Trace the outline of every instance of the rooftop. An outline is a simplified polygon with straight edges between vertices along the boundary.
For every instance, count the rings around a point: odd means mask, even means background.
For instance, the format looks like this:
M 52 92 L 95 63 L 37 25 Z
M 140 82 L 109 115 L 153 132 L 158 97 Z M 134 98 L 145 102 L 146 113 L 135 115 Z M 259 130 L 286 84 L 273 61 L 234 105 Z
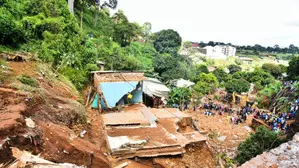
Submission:
M 148 79 L 145 77 L 143 72 L 129 72 L 111 71 L 96 71 L 91 73 L 94 73 L 95 80 L 97 80 L 97 82 L 113 82 L 130 81 L 140 81 Z

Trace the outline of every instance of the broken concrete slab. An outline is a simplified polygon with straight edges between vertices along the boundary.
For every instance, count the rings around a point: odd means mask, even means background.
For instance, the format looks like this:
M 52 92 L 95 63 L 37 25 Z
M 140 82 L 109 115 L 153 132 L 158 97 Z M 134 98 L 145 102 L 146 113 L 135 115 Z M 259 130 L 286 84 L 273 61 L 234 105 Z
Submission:
M 158 109 L 148 108 L 143 105 L 139 104 L 122 109 L 124 110 L 118 113 L 102 114 L 105 127 L 107 145 L 110 151 L 112 156 L 124 158 L 143 157 L 151 157 L 167 155 L 174 155 L 183 154 L 185 151 L 184 147 L 189 144 L 194 143 L 202 142 L 206 141 L 206 137 L 202 135 L 197 131 L 193 129 L 192 123 L 192 118 L 176 109 Z M 113 118 L 115 124 L 111 124 L 111 119 L 107 117 L 116 116 L 119 118 Z M 145 125 L 144 119 L 146 119 L 150 125 Z M 139 115 L 143 113 L 143 118 Z M 129 114 L 132 118 L 127 118 Z M 128 123 L 134 123 L 133 126 Z M 138 114 L 134 116 L 131 114 Z M 130 121 L 134 120 L 134 122 Z
M 130 126 L 136 125 L 134 126 L 142 125 L 146 125 L 150 126 L 150 122 L 145 118 L 143 114 L 139 111 L 130 110 L 130 111 L 116 113 L 112 113 L 104 114 L 103 116 L 103 120 L 106 126 L 115 126 L 132 125 Z

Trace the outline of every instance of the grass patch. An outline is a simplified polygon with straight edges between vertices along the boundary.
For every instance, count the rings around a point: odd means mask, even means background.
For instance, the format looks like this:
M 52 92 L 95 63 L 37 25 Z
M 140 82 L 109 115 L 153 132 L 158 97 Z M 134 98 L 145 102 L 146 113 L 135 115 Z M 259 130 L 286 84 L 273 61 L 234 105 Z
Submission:
M 24 75 L 22 75 L 17 78 L 21 83 L 34 87 L 38 87 L 39 85 L 38 86 L 38 81 L 37 80 L 30 77 L 31 76 Z

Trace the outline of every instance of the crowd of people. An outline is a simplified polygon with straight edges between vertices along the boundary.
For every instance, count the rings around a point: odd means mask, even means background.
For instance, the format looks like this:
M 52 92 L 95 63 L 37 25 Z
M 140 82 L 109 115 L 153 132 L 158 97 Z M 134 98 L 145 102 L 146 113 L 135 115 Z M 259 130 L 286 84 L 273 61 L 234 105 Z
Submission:
M 217 114 L 219 115 L 223 115 L 223 113 L 227 113 L 228 114 L 230 118 L 229 119 L 231 123 L 238 124 L 246 121 L 249 114 L 256 112 L 257 108 L 254 107 L 250 105 L 238 108 L 234 108 L 230 105 L 218 104 L 211 102 L 209 103 L 204 103 L 203 102 L 202 107 L 204 110 L 204 114 L 208 116 L 213 116 Z
M 264 112 L 259 112 L 255 113 L 254 118 L 263 120 L 268 126 L 270 126 L 273 131 L 284 131 L 288 129 L 287 119 L 288 120 L 293 120 L 299 107 L 299 99 L 298 99 L 293 103 L 292 103 L 288 112 L 280 112 L 277 114 L 270 113 Z

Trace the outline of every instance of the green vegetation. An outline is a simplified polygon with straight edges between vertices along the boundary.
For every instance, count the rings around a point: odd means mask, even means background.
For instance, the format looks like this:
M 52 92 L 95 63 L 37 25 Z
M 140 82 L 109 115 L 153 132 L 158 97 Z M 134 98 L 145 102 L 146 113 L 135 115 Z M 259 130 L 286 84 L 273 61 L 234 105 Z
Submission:
M 231 74 L 233 74 L 237 72 L 242 71 L 242 68 L 240 66 L 233 64 L 228 66 L 229 72 Z
M 169 94 L 168 101 L 167 103 L 171 108 L 173 104 L 178 104 L 182 110 L 183 103 L 185 102 L 189 102 L 191 98 L 192 94 L 190 89 L 188 88 L 172 88 Z
M 238 150 L 238 154 L 235 159 L 241 164 L 260 154 L 261 154 L 265 151 L 269 150 L 278 146 L 286 140 L 282 139 L 281 139 L 278 133 L 271 131 L 264 126 L 261 126 L 257 128 L 255 134 L 251 133 L 251 135 L 243 142 L 239 145 Z
M 261 90 L 258 92 L 257 97 L 257 101 L 260 107 L 264 108 L 268 108 L 271 102 L 271 101 L 282 88 L 282 83 L 277 81 L 276 81 L 265 87 Z
M 281 66 L 274 64 L 268 63 L 266 63 L 262 65 L 262 69 L 267 72 L 268 72 L 276 78 L 280 77 L 282 73 Z
M 163 30 L 159 32 L 154 35 L 154 46 L 157 51 L 157 52 L 162 53 L 177 54 L 178 51 L 181 45 L 182 41 L 181 37 L 180 36 L 176 31 L 169 29 L 167 30 Z
M 277 78 L 281 73 L 286 71 L 286 67 L 265 64 L 262 69 L 257 68 L 252 72 L 247 72 L 246 67 L 240 66 L 242 64 L 233 58 L 231 58 L 226 62 L 202 58 L 204 63 L 199 65 L 194 65 L 192 61 L 188 58 L 178 54 L 178 52 L 182 44 L 182 39 L 178 33 L 174 30 L 169 29 L 154 33 L 151 32 L 151 23 L 145 23 L 141 25 L 129 21 L 123 11 L 118 11 L 111 17 L 108 7 L 113 9 L 117 5 L 117 1 L 111 1 L 112 4 L 102 6 L 100 10 L 94 1 L 75 1 L 74 7 L 74 15 L 70 14 L 65 0 L 5 0 L 0 1 L 1 7 L 0 25 L 1 41 L 0 49 L 7 51 L 24 51 L 36 53 L 39 60 L 49 63 L 53 67 L 54 71 L 66 76 L 75 85 L 77 89 L 83 89 L 89 81 L 88 76 L 89 72 L 99 70 L 95 62 L 100 61 L 105 62 L 105 70 L 133 70 L 144 71 L 147 76 L 158 78 L 164 82 L 174 79 L 183 78 L 196 82 L 192 95 L 198 98 L 206 94 L 213 93 L 218 86 L 223 87 L 229 92 L 236 92 L 238 93 L 247 91 L 250 83 L 255 83 L 255 89 L 259 91 L 271 83 L 275 82 L 274 76 Z M 218 67 L 213 73 L 209 73 L 207 66 L 213 65 Z M 192 47 L 192 43 L 188 42 L 183 45 L 188 48 Z M 218 45 L 218 43 L 210 42 L 207 45 Z M 224 68 L 228 68 L 230 73 L 226 73 Z
M 225 84 L 225 88 L 228 93 L 234 93 L 232 92 L 239 93 L 246 92 L 248 91 L 250 87 L 250 83 L 247 81 L 243 79 L 233 79 L 229 81 Z
M 18 77 L 18 80 L 24 84 L 34 87 L 38 87 L 38 82 L 34 79 L 29 76 L 25 75 L 22 75 Z
M 218 87 L 219 83 L 217 79 L 213 73 L 207 73 L 209 74 L 203 73 L 201 73 L 198 77 L 198 81 L 194 87 L 194 89 L 198 94 L 202 96 L 203 95 L 209 94 L 214 92 L 217 87 Z
M 289 63 L 289 67 L 287 69 L 287 73 L 290 79 L 293 79 L 298 80 L 299 78 L 299 56 L 297 57 L 292 58 L 290 62 Z

